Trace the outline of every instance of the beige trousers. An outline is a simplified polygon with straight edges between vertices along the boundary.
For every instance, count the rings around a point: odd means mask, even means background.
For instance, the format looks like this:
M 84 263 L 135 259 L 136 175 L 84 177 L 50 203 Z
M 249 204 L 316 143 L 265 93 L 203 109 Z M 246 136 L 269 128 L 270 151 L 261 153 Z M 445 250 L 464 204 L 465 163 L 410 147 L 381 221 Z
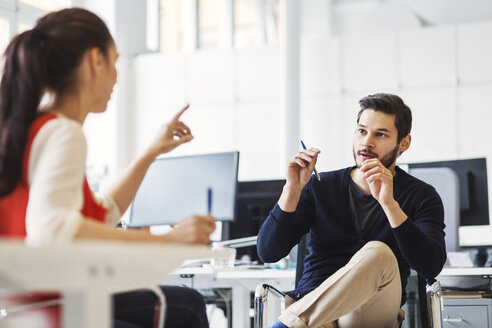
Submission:
M 404 313 L 400 313 L 401 293 L 401 281 L 397 261 L 391 249 L 384 243 L 377 241 L 371 241 L 355 254 L 347 264 L 328 278 L 317 288 L 289 306 L 278 319 L 288 327 L 301 328 L 309 327 L 314 328 L 336 327 L 343 328 L 396 328 L 399 324 Z

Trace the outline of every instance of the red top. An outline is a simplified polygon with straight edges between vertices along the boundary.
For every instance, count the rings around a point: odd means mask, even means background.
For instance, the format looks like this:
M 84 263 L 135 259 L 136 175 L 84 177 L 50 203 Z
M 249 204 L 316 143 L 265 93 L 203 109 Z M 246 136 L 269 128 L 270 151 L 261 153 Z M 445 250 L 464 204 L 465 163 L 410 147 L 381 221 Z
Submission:
M 50 120 L 59 118 L 54 114 L 45 114 L 40 116 L 32 123 L 30 128 L 22 165 L 22 178 L 12 193 L 7 196 L 0 199 L 0 236 L 5 236 L 22 238 L 26 236 L 25 218 L 27 206 L 29 198 L 28 169 L 29 157 L 33 140 L 43 125 Z M 83 206 L 81 210 L 81 214 L 97 221 L 104 222 L 106 213 L 106 209 L 95 201 L 94 197 L 85 176 L 84 175 L 83 190 Z

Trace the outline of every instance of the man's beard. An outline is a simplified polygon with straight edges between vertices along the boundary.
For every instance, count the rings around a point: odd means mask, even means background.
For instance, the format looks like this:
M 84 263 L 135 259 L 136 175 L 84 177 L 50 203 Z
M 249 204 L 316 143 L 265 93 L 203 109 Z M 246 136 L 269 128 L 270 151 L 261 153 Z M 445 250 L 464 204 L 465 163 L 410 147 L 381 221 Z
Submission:
M 391 167 L 396 161 L 396 160 L 399 155 L 399 143 L 398 143 L 393 150 L 392 150 L 384 155 L 380 160 L 381 163 L 387 168 Z M 360 152 L 364 152 L 369 154 L 375 157 L 376 158 L 378 158 L 378 155 L 372 152 L 369 149 L 365 148 L 360 150 Z M 353 155 L 355 163 L 358 169 L 359 168 L 362 166 L 357 163 L 357 157 L 355 149 L 353 149 Z

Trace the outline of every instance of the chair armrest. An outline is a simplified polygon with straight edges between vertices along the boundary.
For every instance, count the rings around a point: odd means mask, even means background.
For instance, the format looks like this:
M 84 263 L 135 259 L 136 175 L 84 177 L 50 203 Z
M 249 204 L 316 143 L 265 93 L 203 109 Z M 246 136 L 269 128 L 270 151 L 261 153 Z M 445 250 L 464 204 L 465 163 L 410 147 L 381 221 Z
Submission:
M 442 320 L 442 313 L 444 309 L 442 289 L 439 281 L 433 279 L 427 281 L 426 290 L 426 296 L 428 309 L 428 313 L 430 318 L 429 323 L 431 328 L 442 328 L 443 323 Z
M 255 291 L 254 314 L 254 328 L 262 328 L 267 326 L 267 319 L 268 307 L 268 303 L 269 295 L 273 296 L 274 300 L 278 300 L 280 302 L 284 302 L 285 294 L 274 287 L 270 285 L 266 284 L 258 284 Z M 280 313 L 281 309 L 273 309 L 275 313 Z
M 268 293 L 272 293 L 273 296 L 279 299 L 284 299 L 286 294 L 280 291 L 276 288 L 268 284 L 260 284 L 256 286 L 255 294 L 255 298 L 259 297 L 265 300 L 267 299 L 268 295 Z

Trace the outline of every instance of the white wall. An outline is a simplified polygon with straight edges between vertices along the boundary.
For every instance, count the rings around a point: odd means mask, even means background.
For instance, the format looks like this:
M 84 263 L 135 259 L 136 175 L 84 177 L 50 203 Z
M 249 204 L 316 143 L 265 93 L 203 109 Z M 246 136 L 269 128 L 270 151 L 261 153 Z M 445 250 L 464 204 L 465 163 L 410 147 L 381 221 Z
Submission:
M 137 150 L 140 151 L 147 145 L 155 130 L 185 104 L 190 102 L 191 106 L 182 118 L 191 128 L 195 138 L 191 143 L 177 149 L 172 155 L 209 152 L 237 149 L 241 151 L 239 175 L 240 179 L 266 179 L 283 177 L 280 149 L 280 137 L 281 131 L 279 122 L 280 110 L 280 48 L 274 46 L 238 50 L 201 51 L 184 55 L 163 55 L 157 54 L 140 56 L 133 62 L 133 71 L 136 79 L 137 109 Z
M 352 165 L 351 144 L 359 98 L 375 92 L 398 93 L 414 111 L 413 146 L 399 161 L 404 162 L 443 160 L 476 157 L 488 157 L 489 172 L 492 172 L 492 149 L 489 139 L 488 126 L 492 118 L 492 21 L 455 25 L 373 32 L 366 35 L 350 35 L 342 37 L 303 37 L 301 48 L 301 106 L 300 133 L 306 144 L 322 149 L 317 168 L 322 171 Z M 282 178 L 284 165 L 280 151 L 282 145 L 280 121 L 281 46 L 266 46 L 250 49 L 190 53 L 185 55 L 140 55 L 133 63 L 133 71 L 136 76 L 137 112 L 137 149 L 142 149 L 157 126 L 188 101 L 192 106 L 184 119 L 189 122 L 196 137 L 193 142 L 179 150 L 176 154 L 204 152 L 237 149 L 241 151 L 240 180 Z M 488 177 L 492 187 L 492 173 Z M 492 205 L 492 192 L 488 193 Z

